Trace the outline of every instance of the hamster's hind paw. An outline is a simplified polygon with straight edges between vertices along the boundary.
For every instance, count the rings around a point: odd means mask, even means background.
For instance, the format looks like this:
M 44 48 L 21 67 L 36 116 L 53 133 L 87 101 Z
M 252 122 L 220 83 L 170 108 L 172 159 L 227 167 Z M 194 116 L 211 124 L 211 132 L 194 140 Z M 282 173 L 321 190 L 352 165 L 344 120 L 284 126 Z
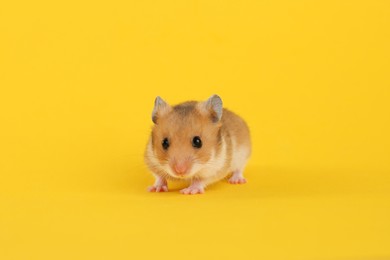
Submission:
M 235 172 L 234 172 L 230 179 L 227 181 L 231 184 L 245 184 L 247 182 L 245 178 L 243 177 L 241 172 L 237 171 Z
M 245 184 L 247 182 L 245 178 L 235 178 L 231 177 L 228 182 L 231 184 Z

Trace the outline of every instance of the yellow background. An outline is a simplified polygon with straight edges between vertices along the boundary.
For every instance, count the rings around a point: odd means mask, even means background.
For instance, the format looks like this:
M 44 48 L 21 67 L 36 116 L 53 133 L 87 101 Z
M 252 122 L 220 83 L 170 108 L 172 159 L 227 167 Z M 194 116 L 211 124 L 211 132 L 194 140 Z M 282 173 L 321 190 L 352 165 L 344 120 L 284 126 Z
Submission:
M 0 259 L 390 259 L 390 1 L 210 1 L 39 1 L 1 1 L 0 10 Z M 222 97 L 226 106 L 245 117 L 252 131 L 254 152 L 246 172 L 249 184 L 238 186 L 221 183 L 211 187 L 202 196 L 183 196 L 177 192 L 184 184 L 171 184 L 173 191 L 165 194 L 148 194 L 145 188 L 154 181 L 144 165 L 142 156 L 151 126 L 151 112 L 155 96 L 160 95 L 171 103 L 193 99 L 202 100 L 215 93 Z

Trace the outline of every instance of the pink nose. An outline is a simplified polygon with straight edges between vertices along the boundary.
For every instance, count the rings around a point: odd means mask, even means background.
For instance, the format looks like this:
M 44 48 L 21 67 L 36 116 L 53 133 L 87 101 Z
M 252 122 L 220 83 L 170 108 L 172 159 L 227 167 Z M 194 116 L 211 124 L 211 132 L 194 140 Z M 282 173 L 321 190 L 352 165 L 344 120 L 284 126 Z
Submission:
M 186 163 L 179 163 L 175 164 L 173 168 L 174 170 L 177 175 L 183 175 L 188 171 L 189 167 L 190 166 Z

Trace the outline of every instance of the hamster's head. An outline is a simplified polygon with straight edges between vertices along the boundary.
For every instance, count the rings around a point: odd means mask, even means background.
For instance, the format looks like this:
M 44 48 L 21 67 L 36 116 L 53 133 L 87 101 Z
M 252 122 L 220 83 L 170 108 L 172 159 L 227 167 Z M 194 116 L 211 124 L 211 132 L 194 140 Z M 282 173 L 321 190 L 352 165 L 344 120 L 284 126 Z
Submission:
M 151 140 L 152 144 L 153 154 L 157 160 L 160 166 L 166 173 L 175 178 L 186 179 L 191 178 L 210 164 L 221 145 L 221 119 L 223 110 L 221 97 L 214 95 L 206 101 L 202 102 L 189 101 L 172 107 L 158 96 L 156 99 L 152 115 L 152 119 L 154 123 Z

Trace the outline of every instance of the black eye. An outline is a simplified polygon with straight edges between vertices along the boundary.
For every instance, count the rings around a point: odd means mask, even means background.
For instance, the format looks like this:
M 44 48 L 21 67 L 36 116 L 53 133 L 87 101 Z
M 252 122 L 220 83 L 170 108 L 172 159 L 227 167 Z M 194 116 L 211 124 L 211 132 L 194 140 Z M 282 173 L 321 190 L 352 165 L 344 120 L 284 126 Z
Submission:
M 195 136 L 192 141 L 192 144 L 194 148 L 198 148 L 198 149 L 202 147 L 202 142 L 199 136 Z
M 169 145 L 169 141 L 168 138 L 164 138 L 166 139 L 163 139 L 162 144 L 163 149 L 166 150 L 168 149 L 170 144 Z

